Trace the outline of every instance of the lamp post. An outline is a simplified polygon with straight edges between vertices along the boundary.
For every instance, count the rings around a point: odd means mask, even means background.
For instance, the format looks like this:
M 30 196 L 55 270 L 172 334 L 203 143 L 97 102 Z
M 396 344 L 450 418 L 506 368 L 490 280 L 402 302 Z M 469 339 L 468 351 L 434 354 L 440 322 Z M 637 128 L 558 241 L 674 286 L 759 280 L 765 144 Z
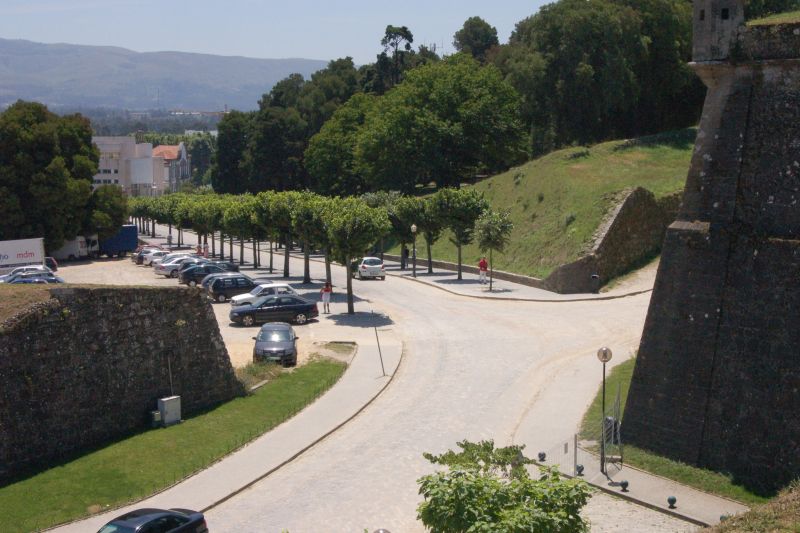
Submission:
M 606 442 L 605 427 L 605 417 L 606 377 L 606 363 L 612 359 L 612 351 L 607 347 L 603 347 L 598 350 L 597 355 L 598 359 L 602 362 L 603 366 L 602 393 L 601 427 L 601 473 L 606 474 L 605 461 L 605 446 Z
M 412 243 L 412 277 L 416 278 L 416 243 L 417 225 L 413 223 L 410 228 L 413 236 Z

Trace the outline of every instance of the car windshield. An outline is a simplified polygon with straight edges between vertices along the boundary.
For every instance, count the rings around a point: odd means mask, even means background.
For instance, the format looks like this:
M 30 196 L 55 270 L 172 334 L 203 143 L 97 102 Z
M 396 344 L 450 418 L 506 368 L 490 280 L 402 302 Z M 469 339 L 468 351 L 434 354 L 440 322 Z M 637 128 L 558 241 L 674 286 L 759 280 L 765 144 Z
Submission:
M 112 524 L 107 524 L 100 529 L 98 533 L 135 533 L 135 529 L 129 527 Z
M 371 266 L 380 266 L 383 262 L 379 259 L 375 258 L 371 258 L 369 259 L 364 259 L 363 263 L 366 265 Z
M 272 330 L 260 331 L 257 338 L 258 341 L 285 342 L 293 340 L 293 335 L 291 331 L 287 329 L 283 329 L 279 330 Z
M 249 293 L 251 295 L 257 296 L 260 292 L 263 289 L 259 286 L 254 287 Z

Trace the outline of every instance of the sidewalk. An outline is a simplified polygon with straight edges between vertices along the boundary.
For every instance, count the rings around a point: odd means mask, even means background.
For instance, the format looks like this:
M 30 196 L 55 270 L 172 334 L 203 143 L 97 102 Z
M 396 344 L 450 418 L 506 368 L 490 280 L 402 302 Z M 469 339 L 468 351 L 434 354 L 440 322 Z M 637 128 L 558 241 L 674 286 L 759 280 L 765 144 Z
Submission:
M 489 289 L 488 276 L 486 284 L 481 284 L 478 275 L 466 272 L 462 272 L 462 280 L 457 280 L 457 272 L 441 269 L 435 269 L 433 274 L 428 273 L 426 261 L 418 261 L 415 278 L 411 266 L 401 271 L 399 263 L 385 260 L 387 274 L 426 284 L 451 293 L 469 297 L 514 301 L 549 302 L 568 302 L 602 300 L 607 300 L 632 296 L 652 291 L 658 265 L 651 265 L 627 278 L 607 292 L 576 294 L 560 294 L 533 287 L 502 280 L 493 280 L 491 292 Z

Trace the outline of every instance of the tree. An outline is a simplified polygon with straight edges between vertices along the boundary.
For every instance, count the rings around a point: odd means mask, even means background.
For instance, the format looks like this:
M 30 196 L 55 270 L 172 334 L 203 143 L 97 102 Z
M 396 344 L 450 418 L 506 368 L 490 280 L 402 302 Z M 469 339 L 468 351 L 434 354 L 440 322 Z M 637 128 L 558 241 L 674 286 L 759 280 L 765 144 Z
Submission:
M 492 26 L 477 15 L 466 20 L 462 28 L 454 34 L 454 40 L 453 44 L 457 51 L 464 52 L 469 54 L 479 61 L 484 62 L 486 58 L 486 53 L 493 47 L 499 45 L 496 28 Z
M 37 237 L 44 237 L 46 250 L 58 249 L 65 240 L 73 238 L 79 233 L 87 218 L 87 209 L 91 194 L 92 179 L 97 170 L 99 154 L 91 141 L 92 131 L 88 120 L 79 115 L 58 116 L 52 113 L 42 104 L 19 101 L 0 114 L 0 209 L 4 213 L 0 225 L 0 240 Z
M 411 226 L 417 224 L 419 216 L 423 209 L 423 201 L 415 197 L 399 197 L 387 205 L 387 212 L 391 225 L 391 236 L 400 243 L 401 253 L 401 270 L 407 268 L 406 259 L 406 245 L 412 242 L 414 235 L 411 230 Z
M 235 111 L 231 111 L 223 117 L 218 126 L 217 151 L 215 155 L 211 173 L 211 183 L 215 192 L 222 193 L 240 194 L 250 190 L 249 181 L 247 171 L 243 164 L 250 137 L 253 114 Z
M 274 191 L 264 191 L 257 194 L 254 209 L 253 218 L 255 223 L 259 228 L 261 232 L 269 238 L 270 242 L 270 250 L 269 271 L 273 272 L 273 262 L 274 242 L 279 235 L 278 222 L 275 218 L 276 211 L 273 207 L 276 194 Z
M 462 247 L 473 242 L 475 222 L 488 207 L 488 203 L 479 192 L 474 189 L 447 189 L 438 190 L 434 197 L 436 209 L 441 214 L 442 218 L 452 234 L 450 240 L 457 247 L 458 257 L 458 279 L 462 280 Z
M 240 256 L 239 260 L 240 264 L 244 264 L 244 240 L 253 236 L 254 232 L 254 227 L 253 216 L 255 209 L 255 204 L 254 197 L 250 195 L 241 195 L 234 200 L 228 203 L 224 212 L 222 220 L 222 224 L 228 234 L 232 236 L 235 235 L 239 237 L 240 245 Z
M 319 222 L 317 216 L 319 211 L 322 207 L 319 201 L 318 195 L 308 192 L 298 193 L 296 200 L 291 206 L 291 224 L 294 229 L 294 233 L 299 239 L 303 245 L 304 265 L 304 274 L 303 283 L 307 284 L 311 283 L 310 272 L 310 254 L 312 246 L 316 244 L 315 238 L 318 234 L 316 226 Z
M 403 52 L 400 50 L 401 44 L 406 53 L 411 51 L 411 46 L 413 42 L 413 35 L 409 29 L 405 26 L 397 26 L 387 25 L 384 36 L 381 41 L 381 44 L 384 48 L 384 54 L 391 49 L 393 62 L 392 79 L 392 86 L 396 85 L 400 82 L 401 68 L 401 64 L 403 60 Z
M 365 122 L 368 113 L 376 103 L 376 98 L 370 95 L 356 94 L 334 112 L 332 116 L 310 140 L 309 145 L 305 152 L 305 166 L 312 179 L 312 187 L 320 193 L 330 195 L 356 195 L 364 192 L 367 186 L 363 176 L 356 170 L 354 153 L 358 135 Z
M 432 275 L 433 271 L 431 247 L 440 237 L 445 225 L 443 214 L 439 212 L 435 201 L 435 197 L 430 196 L 424 199 L 422 208 L 418 214 L 417 218 L 418 220 L 417 224 L 419 231 L 423 236 L 426 243 L 428 263 L 428 273 Z
M 358 135 L 355 152 L 356 168 L 367 179 L 370 188 L 400 190 L 410 194 L 416 185 L 435 181 L 440 186 L 458 185 L 461 180 L 472 177 L 478 172 L 499 170 L 519 161 L 524 155 L 522 149 L 523 135 L 519 118 L 519 98 L 513 88 L 503 80 L 500 72 L 493 66 L 482 67 L 473 59 L 461 53 L 444 61 L 425 65 L 409 72 L 404 82 L 378 100 L 375 106 L 367 115 L 365 122 Z
M 425 500 L 418 506 L 418 518 L 434 533 L 492 532 L 515 533 L 579 533 L 588 531 L 589 526 L 579 514 L 591 495 L 590 487 L 582 480 L 562 478 L 556 469 L 540 468 L 540 479 L 532 479 L 524 466 L 533 463 L 521 453 L 525 446 L 512 446 L 496 449 L 492 441 L 471 442 L 464 441 L 457 443 L 462 452 L 449 451 L 439 456 L 423 454 L 432 463 L 446 466 L 447 470 L 424 476 L 418 480 L 419 492 Z
M 264 107 L 255 115 L 244 161 L 243 168 L 250 177 L 248 191 L 255 193 L 269 189 L 281 191 L 302 188 L 305 184 L 305 172 L 302 161 L 307 139 L 307 124 L 296 108 Z
M 385 211 L 380 209 L 369 207 L 363 200 L 355 198 L 347 198 L 332 200 L 325 214 L 327 221 L 326 225 L 332 252 L 337 259 L 346 268 L 348 313 L 354 314 L 352 286 L 352 276 L 350 270 L 350 265 L 353 260 L 364 254 L 366 250 L 382 236 L 388 232 L 391 226 Z
M 83 229 L 86 234 L 96 233 L 99 239 L 103 240 L 114 236 L 128 219 L 129 210 L 127 198 L 119 187 L 112 185 L 100 185 L 93 192 L 89 200 L 87 213 L 89 217 Z
M 492 251 L 502 252 L 509 240 L 513 225 L 507 212 L 497 212 L 487 208 L 478 219 L 476 223 L 476 232 L 479 248 L 483 251 L 489 250 L 490 278 L 490 283 L 489 290 L 491 293 L 493 286 L 493 264 Z
M 290 268 L 289 255 L 293 240 L 292 238 L 294 226 L 292 224 L 292 213 L 295 203 L 300 199 L 300 193 L 292 191 L 285 191 L 274 195 L 270 199 L 270 215 L 271 219 L 275 225 L 275 229 L 283 239 L 284 247 L 284 260 L 283 277 L 288 278 L 290 275 Z
M 796 10 L 800 9 L 800 0 L 745 0 L 745 16 L 747 20 L 758 18 L 773 14 Z

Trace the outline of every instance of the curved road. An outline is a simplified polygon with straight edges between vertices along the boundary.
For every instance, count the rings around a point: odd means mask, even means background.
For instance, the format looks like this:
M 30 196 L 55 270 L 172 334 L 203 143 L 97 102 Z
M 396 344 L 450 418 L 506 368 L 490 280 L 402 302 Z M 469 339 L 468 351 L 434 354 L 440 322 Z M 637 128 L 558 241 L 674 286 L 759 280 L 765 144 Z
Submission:
M 358 311 L 379 310 L 390 317 L 408 349 L 392 385 L 361 415 L 287 466 L 247 490 L 205 513 L 212 531 L 351 532 L 386 528 L 394 532 L 423 531 L 414 511 L 419 502 L 416 479 L 434 469 L 421 455 L 427 451 L 438 453 L 454 447 L 459 440 L 494 439 L 497 444 L 526 443 L 528 456 L 568 438 L 576 431 L 582 415 L 599 386 L 600 366 L 593 354 L 600 345 L 612 346 L 619 362 L 637 349 L 650 294 L 608 301 L 564 303 L 501 302 L 461 297 L 392 276 L 385 281 L 354 281 Z M 598 494 L 586 512 L 598 530 L 681 531 L 689 529 L 684 522 Z M 344 288 L 343 269 L 334 267 L 334 285 Z M 312 277 L 323 278 L 322 265 L 312 263 Z M 293 275 L 301 274 L 301 262 L 293 260 Z

